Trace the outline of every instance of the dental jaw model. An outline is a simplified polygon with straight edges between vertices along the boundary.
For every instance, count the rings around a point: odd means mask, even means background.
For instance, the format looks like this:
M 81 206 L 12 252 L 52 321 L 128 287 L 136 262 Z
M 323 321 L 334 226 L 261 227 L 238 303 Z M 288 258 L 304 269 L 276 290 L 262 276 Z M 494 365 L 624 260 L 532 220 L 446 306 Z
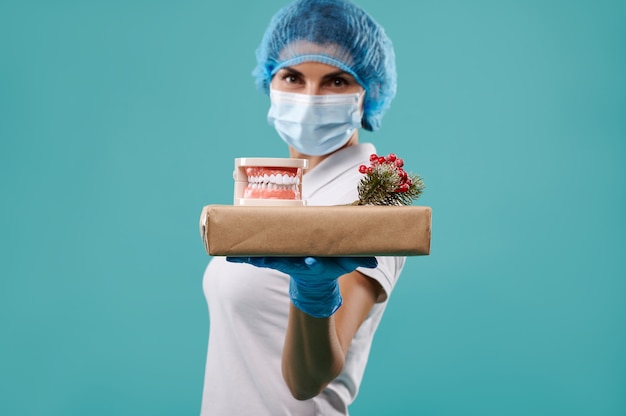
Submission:
M 302 180 L 303 170 L 308 167 L 308 161 L 304 159 L 284 158 L 236 158 L 235 164 L 234 178 L 235 182 L 234 197 L 234 205 L 257 206 L 301 206 L 306 205 L 306 201 L 302 200 Z

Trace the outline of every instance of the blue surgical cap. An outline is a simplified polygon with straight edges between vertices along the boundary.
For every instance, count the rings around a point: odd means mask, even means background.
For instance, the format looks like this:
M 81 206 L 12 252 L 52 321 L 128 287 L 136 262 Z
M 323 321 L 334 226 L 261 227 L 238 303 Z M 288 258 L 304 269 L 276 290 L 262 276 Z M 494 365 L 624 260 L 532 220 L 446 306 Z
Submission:
M 363 128 L 374 132 L 380 127 L 382 116 L 389 106 L 396 93 L 396 78 L 395 55 L 391 41 L 378 23 L 361 8 L 347 0 L 296 0 L 277 12 L 272 19 L 256 52 L 257 64 L 253 72 L 256 79 L 257 88 L 268 94 L 271 80 L 275 73 L 282 68 L 310 61 L 315 61 L 335 66 L 352 75 L 365 90 L 364 112 L 362 122 Z

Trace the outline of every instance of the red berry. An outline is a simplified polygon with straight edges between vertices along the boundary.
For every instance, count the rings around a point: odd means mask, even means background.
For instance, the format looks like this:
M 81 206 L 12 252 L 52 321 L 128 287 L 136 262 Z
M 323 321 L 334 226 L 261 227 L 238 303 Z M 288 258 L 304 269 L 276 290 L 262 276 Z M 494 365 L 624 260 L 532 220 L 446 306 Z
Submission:
M 373 172 L 373 168 L 372 167 L 368 167 L 367 169 L 367 173 L 371 173 Z
M 404 163 L 403 159 L 399 158 L 398 157 L 395 161 L 396 166 L 399 168 L 403 167 Z
M 403 182 L 396 190 L 397 192 L 404 193 L 409 191 L 410 187 L 411 186 Z
M 378 163 L 382 164 L 385 163 L 386 160 L 384 156 L 380 156 L 378 159 Z
M 371 154 L 369 159 L 371 163 L 372 162 L 378 161 L 378 155 L 376 154 Z
M 364 165 L 360 165 L 359 167 L 359 171 L 361 174 L 365 174 L 366 173 L 368 168 Z
M 391 162 L 395 162 L 395 161 L 397 158 L 396 154 L 392 153 L 391 153 L 387 156 L 387 160 Z

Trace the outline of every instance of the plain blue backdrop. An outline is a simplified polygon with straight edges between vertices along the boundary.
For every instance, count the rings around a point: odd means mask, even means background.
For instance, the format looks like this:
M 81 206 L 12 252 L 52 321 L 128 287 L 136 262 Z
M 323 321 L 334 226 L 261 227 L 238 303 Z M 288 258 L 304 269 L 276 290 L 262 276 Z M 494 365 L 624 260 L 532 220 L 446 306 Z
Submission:
M 408 169 L 423 176 L 428 189 L 418 203 L 433 207 L 432 254 L 409 259 L 376 337 L 360 395 L 351 409 L 353 415 L 570 415 L 626 415 L 626 166 L 626 2 L 605 0 L 433 1 L 359 0 L 394 40 L 399 73 L 398 94 L 378 133 L 362 133 L 361 141 L 372 141 L 381 153 L 396 152 L 405 158 Z M 200 280 L 208 260 L 197 229 L 202 205 L 232 203 L 234 157 L 287 156 L 286 147 L 266 122 L 268 98 L 255 90 L 252 75 L 255 49 L 272 14 L 287 1 L 214 2 L 194 0 L 2 1 L 0 7 L 0 415 L 195 415 L 199 413 L 209 322 Z

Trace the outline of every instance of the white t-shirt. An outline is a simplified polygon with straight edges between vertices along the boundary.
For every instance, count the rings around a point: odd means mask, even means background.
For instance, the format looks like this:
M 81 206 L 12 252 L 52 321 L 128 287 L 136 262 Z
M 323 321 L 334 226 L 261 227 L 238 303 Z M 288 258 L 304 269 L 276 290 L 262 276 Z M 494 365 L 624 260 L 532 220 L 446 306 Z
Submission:
M 356 333 L 348 352 L 342 373 L 318 396 L 309 400 L 299 401 L 293 398 L 283 379 L 281 371 L 281 359 L 290 302 L 288 293 L 289 277 L 282 273 L 269 269 L 227 262 L 224 257 L 213 257 L 205 271 L 203 287 L 209 308 L 210 328 L 201 416 L 270 416 L 347 415 L 349 406 L 356 396 L 366 365 L 373 337 L 386 306 L 386 301 L 375 304 L 368 316 Z M 357 199 L 357 185 L 363 175 L 358 172 L 358 165 L 369 164 L 369 155 L 376 152 L 372 144 L 360 144 L 343 149 L 332 155 L 303 176 L 303 197 L 309 205 L 335 205 L 351 203 Z M 405 257 L 378 257 L 379 266 L 375 269 L 359 268 L 362 273 L 378 281 L 388 296 L 391 292 L 404 265 Z

